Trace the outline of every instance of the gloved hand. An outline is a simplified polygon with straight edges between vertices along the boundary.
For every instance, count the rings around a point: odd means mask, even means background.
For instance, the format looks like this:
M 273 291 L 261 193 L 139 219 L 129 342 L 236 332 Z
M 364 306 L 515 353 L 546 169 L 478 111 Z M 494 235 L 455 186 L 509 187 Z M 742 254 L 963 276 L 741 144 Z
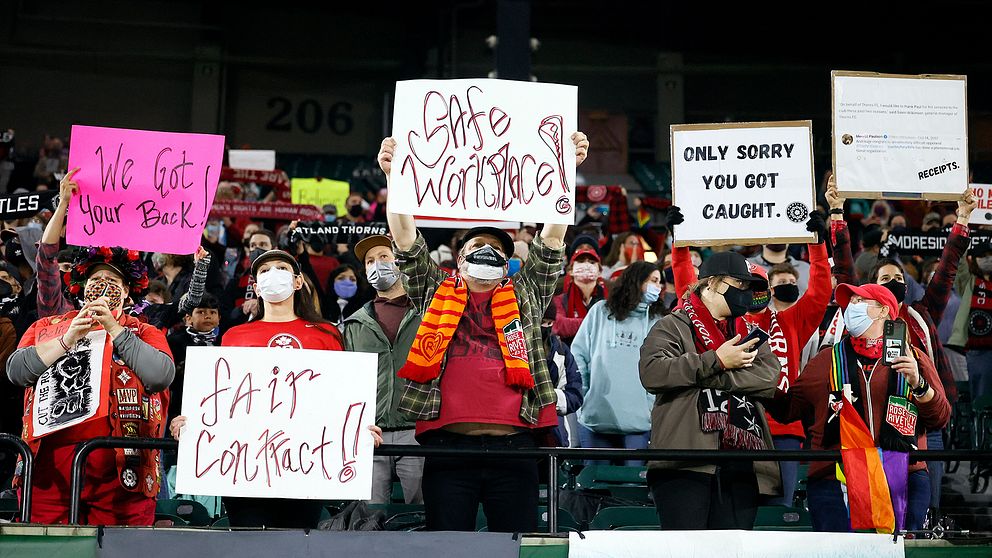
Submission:
M 806 230 L 817 234 L 819 243 L 824 243 L 828 236 L 829 230 L 826 219 L 826 214 L 819 210 L 816 210 L 811 213 L 806 226 Z

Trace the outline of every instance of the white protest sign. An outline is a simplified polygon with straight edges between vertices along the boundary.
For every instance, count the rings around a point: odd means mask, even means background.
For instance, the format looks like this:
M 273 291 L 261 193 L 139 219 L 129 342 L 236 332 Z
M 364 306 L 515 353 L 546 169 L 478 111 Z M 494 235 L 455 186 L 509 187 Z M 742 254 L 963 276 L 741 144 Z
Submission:
M 229 168 L 265 171 L 274 171 L 276 163 L 276 152 L 273 150 L 245 150 L 229 149 L 228 154 Z
M 976 184 L 974 183 L 969 185 L 973 189 L 977 204 L 976 209 L 972 212 L 969 223 L 974 224 L 992 224 L 992 194 L 992 184 Z
M 465 219 L 519 221 L 573 224 L 575 208 L 575 150 L 570 136 L 577 130 L 577 88 L 573 86 L 484 79 L 456 79 L 397 81 L 392 134 L 397 143 L 390 172 L 389 205 L 393 212 L 427 217 L 456 217 Z
M 374 441 L 367 427 L 375 422 L 377 355 L 369 353 L 250 347 L 190 347 L 187 354 L 182 412 L 188 419 L 179 444 L 176 491 L 185 494 L 310 499 L 370 499 Z
M 626 558 L 680 558 L 688 556 L 718 556 L 725 558 L 833 558 L 837 556 L 860 558 L 905 558 L 904 538 L 894 541 L 891 535 L 856 533 L 826 533 L 724 530 L 696 531 L 638 531 L 590 530 L 582 533 L 569 533 L 568 558 L 601 558 L 611 556 L 622 556 Z
M 918 76 L 832 71 L 833 104 L 833 165 L 839 192 L 847 197 L 862 198 L 891 198 L 949 200 L 957 199 L 967 187 L 968 178 L 967 77 L 959 75 Z
M 104 360 L 110 357 L 110 347 L 106 344 L 107 334 L 104 329 L 89 332 L 61 358 L 41 374 L 35 386 L 35 394 L 32 400 L 32 430 L 34 437 L 43 436 L 107 414 L 107 379 L 104 369 Z M 69 322 L 65 321 L 60 327 L 49 325 L 47 329 L 64 332 Z M 36 339 L 47 341 L 49 337 L 43 330 L 36 332 Z
M 806 230 L 806 222 L 815 205 L 810 121 L 671 125 L 673 204 L 680 208 L 686 221 L 675 228 L 676 246 L 778 243 L 805 243 L 813 241 L 814 235 Z
M 520 229 L 521 222 L 517 221 L 488 221 L 436 218 L 426 218 L 416 217 L 415 221 L 418 228 L 453 229 L 470 229 L 476 227 L 486 226 L 493 227 L 510 232 L 515 232 Z

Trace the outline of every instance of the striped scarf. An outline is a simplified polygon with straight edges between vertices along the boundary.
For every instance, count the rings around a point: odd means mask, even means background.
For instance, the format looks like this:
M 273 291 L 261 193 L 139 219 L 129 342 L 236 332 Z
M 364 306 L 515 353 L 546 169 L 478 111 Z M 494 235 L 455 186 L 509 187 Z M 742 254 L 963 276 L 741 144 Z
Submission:
M 407 363 L 398 371 L 398 376 L 419 383 L 427 383 L 439 377 L 447 347 L 457 329 L 468 300 L 468 290 L 460 278 L 450 277 L 440 284 L 424 316 L 408 355 Z M 535 385 L 528 359 L 525 334 L 520 318 L 518 305 L 511 280 L 506 279 L 493 291 L 491 309 L 495 328 L 506 368 L 506 385 L 531 390 Z

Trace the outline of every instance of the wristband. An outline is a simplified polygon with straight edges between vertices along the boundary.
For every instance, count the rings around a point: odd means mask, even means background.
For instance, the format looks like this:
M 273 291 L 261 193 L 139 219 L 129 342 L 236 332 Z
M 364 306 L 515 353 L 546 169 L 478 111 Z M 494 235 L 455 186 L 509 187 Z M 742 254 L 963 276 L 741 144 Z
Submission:
M 926 396 L 930 388 L 924 377 L 921 374 L 920 379 L 920 383 L 917 388 L 912 389 L 912 393 L 914 397 L 918 399 Z
M 833 208 L 829 210 L 829 214 L 834 215 L 841 215 L 845 214 L 843 208 Z
M 70 350 L 69 346 L 65 343 L 64 338 L 64 334 L 58 338 L 58 340 L 61 346 L 66 353 L 70 352 Z

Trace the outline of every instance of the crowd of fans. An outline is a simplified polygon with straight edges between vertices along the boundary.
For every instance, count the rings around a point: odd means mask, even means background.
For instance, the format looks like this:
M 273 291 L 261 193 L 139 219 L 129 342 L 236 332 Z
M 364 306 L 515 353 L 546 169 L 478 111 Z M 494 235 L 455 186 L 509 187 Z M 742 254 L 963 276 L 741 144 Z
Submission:
M 390 236 L 374 235 L 352 245 L 293 240 L 295 222 L 259 221 L 246 217 L 210 219 L 196 254 L 180 255 L 65 245 L 66 211 L 76 189 L 62 140 L 47 137 L 32 173 L 35 190 L 58 189 L 58 206 L 3 225 L 0 290 L 0 426 L 3 432 L 29 437 L 26 409 L 39 375 L 70 352 L 98 324 L 111 336 L 118 390 L 133 387 L 150 402 L 135 436 L 180 436 L 184 422 L 181 405 L 188 346 L 273 346 L 379 353 L 375 442 L 469 448 L 521 448 L 551 445 L 598 448 L 712 449 L 837 449 L 836 404 L 843 393 L 873 427 L 879 447 L 941 448 L 958 381 L 970 381 L 973 397 L 992 393 L 992 301 L 992 245 L 969 245 L 969 218 L 976 205 L 970 190 L 954 203 L 843 200 L 828 174 L 819 190 L 820 209 L 807 224 L 818 239 L 807 245 L 671 248 L 683 217 L 676 206 L 657 211 L 652 226 L 617 231 L 601 208 L 592 207 L 576 227 L 527 224 L 512 232 L 483 227 L 424 238 L 411 217 L 387 211 L 387 189 L 350 194 L 344 207 L 324 206 L 325 222 L 388 222 Z M 407 503 L 425 503 L 428 529 L 471 530 L 481 502 L 493 531 L 535 531 L 537 523 L 538 466 L 526 460 L 388 457 L 375 457 L 372 502 L 387 502 L 397 477 Z M 792 505 L 798 465 L 742 462 L 722 465 L 653 461 L 647 477 L 664 528 L 751 528 L 758 504 Z M 90 460 L 83 520 L 92 523 L 150 524 L 154 497 L 175 494 L 166 479 L 175 457 L 150 451 L 102 450 Z M 93 429 L 69 429 L 36 442 L 35 521 L 64 522 L 69 448 L 83 436 L 128 434 L 125 421 Z M 232 526 L 314 526 L 320 510 L 290 500 L 223 498 Z M 851 529 L 833 464 L 810 466 L 808 492 L 814 526 L 822 531 Z M 912 463 L 906 528 L 917 529 L 940 502 L 941 463 Z M 951 227 L 940 257 L 904 256 L 884 249 L 888 234 Z M 891 367 L 878 362 L 882 323 L 897 318 L 906 322 L 911 350 Z M 920 419 L 913 433 L 885 428 L 885 397 L 902 395 Z M 217 199 L 275 199 L 267 184 L 221 182 Z M 15 456 L 0 452 L 0 482 L 15 478 Z M 395 143 L 387 137 L 377 159 L 388 177 Z M 755 325 L 769 334 L 767 342 L 740 342 Z M 572 137 L 580 164 L 589 148 L 584 134 Z M 0 151 L 0 179 L 11 186 L 7 152 Z M 38 337 L 62 322 L 62 336 Z

